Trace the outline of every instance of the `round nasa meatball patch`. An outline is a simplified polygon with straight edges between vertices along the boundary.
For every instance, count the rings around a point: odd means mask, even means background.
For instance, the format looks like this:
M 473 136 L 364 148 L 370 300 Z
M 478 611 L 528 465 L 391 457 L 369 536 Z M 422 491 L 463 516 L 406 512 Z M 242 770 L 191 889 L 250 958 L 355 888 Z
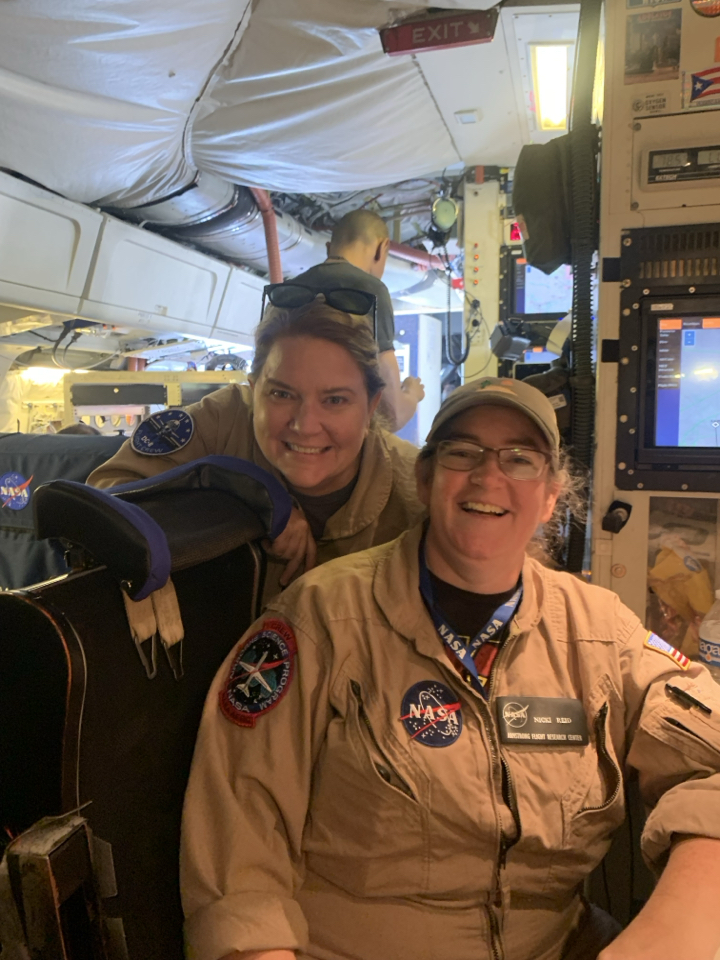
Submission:
M 220 706 L 224 715 L 235 724 L 245 727 L 254 727 L 258 717 L 277 706 L 288 690 L 292 679 L 296 646 L 294 634 L 287 624 L 278 620 L 268 620 L 263 625 L 262 630 L 250 637 L 237 654 L 225 685 L 220 694 Z
M 0 476 L 0 508 L 7 508 L 14 511 L 24 510 L 28 505 L 31 497 L 30 486 L 33 476 L 26 480 L 20 473 L 10 472 Z
M 425 680 L 414 684 L 403 696 L 400 719 L 411 739 L 430 747 L 447 747 L 458 739 L 462 731 L 462 722 L 461 706 L 457 697 L 449 687 L 435 680 Z

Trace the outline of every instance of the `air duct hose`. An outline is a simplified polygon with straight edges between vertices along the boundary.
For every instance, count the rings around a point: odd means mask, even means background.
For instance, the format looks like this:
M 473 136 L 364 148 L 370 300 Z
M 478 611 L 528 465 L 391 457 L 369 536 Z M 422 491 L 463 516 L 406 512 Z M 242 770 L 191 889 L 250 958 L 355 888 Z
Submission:
M 390 255 L 416 264 L 422 267 L 426 270 L 446 270 L 446 265 L 438 256 L 419 249 L 414 248 L 409 245 L 390 241 L 389 248 Z
M 283 274 L 280 253 L 276 216 L 269 193 L 265 189 L 251 187 L 249 188 L 262 216 L 268 257 L 269 275 L 271 283 L 283 283 Z
M 592 258 L 597 246 L 597 131 L 592 122 L 593 92 L 602 0 L 581 0 L 569 141 L 570 179 L 570 195 L 572 214 L 572 267 L 573 271 L 572 342 L 572 375 L 570 380 L 572 395 L 572 445 L 574 458 L 589 478 L 593 460 L 595 404 L 595 382 L 592 358 L 593 335 L 591 293 Z M 566 567 L 571 572 L 582 572 L 586 540 L 586 519 L 571 516 L 567 548 Z M 589 479 L 585 491 L 589 497 Z

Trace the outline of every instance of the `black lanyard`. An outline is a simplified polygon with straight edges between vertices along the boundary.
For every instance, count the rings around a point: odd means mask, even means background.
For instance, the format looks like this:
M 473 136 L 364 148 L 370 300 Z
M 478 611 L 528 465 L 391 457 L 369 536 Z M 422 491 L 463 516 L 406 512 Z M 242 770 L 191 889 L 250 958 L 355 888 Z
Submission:
M 419 584 L 421 593 L 441 640 L 468 672 L 471 678 L 473 687 L 487 699 L 487 694 L 480 680 L 474 658 L 483 644 L 499 635 L 516 612 L 522 597 L 522 582 L 510 599 L 499 606 L 481 630 L 467 643 L 455 633 L 446 621 L 442 612 L 435 602 L 432 584 L 425 557 L 425 541 L 423 537 L 419 550 Z

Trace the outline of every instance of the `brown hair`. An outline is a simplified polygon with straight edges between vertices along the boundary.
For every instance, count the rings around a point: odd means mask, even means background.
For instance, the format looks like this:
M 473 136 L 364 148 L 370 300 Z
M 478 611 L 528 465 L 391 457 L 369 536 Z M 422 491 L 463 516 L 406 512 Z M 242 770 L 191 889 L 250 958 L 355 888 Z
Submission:
M 280 339 L 303 336 L 326 340 L 343 347 L 357 364 L 363 376 L 368 396 L 371 401 L 386 385 L 380 373 L 377 344 L 373 337 L 367 318 L 354 316 L 332 308 L 323 301 L 317 299 L 306 305 L 292 309 L 268 307 L 255 332 L 255 352 L 251 369 L 251 378 L 258 379 L 273 345 Z
M 101 431 L 90 425 L 80 422 L 76 422 L 57 431 L 57 435 L 101 435 Z

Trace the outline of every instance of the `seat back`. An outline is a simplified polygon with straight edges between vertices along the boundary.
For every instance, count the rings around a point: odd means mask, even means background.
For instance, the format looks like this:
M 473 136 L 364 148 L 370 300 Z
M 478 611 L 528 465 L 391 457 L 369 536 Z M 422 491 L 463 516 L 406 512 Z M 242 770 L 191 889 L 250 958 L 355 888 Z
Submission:
M 18 434 L 0 434 L 0 587 L 8 589 L 19 588 L 68 572 L 62 549 L 57 542 L 36 538 L 33 524 L 33 503 L 35 491 L 42 485 L 57 479 L 84 482 L 91 472 L 115 454 L 126 438 L 118 436 L 32 435 Z
M 174 581 L 185 631 L 182 679 L 176 680 L 165 657 L 159 656 L 157 676 L 149 681 L 130 635 L 120 590 L 104 568 L 71 575 L 34 590 L 0 593 L 0 814 L 3 826 L 15 836 L 42 817 L 80 809 L 96 837 L 111 844 L 118 895 L 103 902 L 107 915 L 122 918 L 130 960 L 182 960 L 182 919 L 177 878 L 181 806 L 206 691 L 223 660 L 256 615 L 261 566 L 257 551 L 249 545 L 198 566 L 175 574 Z
M 114 862 L 114 882 L 105 877 L 101 887 L 118 891 L 102 902 L 104 914 L 112 920 L 116 938 L 121 919 L 129 960 L 183 960 L 178 864 L 181 810 L 196 734 L 207 690 L 224 659 L 259 612 L 264 566 L 263 552 L 251 541 L 275 531 L 291 509 L 287 494 L 251 470 L 254 487 L 242 491 L 235 508 L 221 477 L 209 488 L 174 487 L 153 486 L 151 501 L 161 522 L 132 524 L 134 516 L 91 492 L 60 486 L 39 500 L 48 518 L 71 497 L 73 509 L 53 520 L 55 532 L 65 537 L 74 528 L 86 542 L 94 542 L 95 532 L 84 536 L 84 526 L 105 523 L 115 538 L 113 550 L 120 556 L 114 573 L 105 565 L 20 591 L 0 592 L 0 822 L 11 837 L 28 829 L 41 818 L 78 811 L 86 819 L 106 869 Z M 141 661 L 128 624 L 119 578 L 130 584 L 129 570 L 158 570 L 157 555 L 169 548 L 173 579 L 183 626 L 182 671 L 173 670 L 158 643 L 157 672 L 151 680 Z M 232 534 L 202 547 L 203 561 L 188 566 L 188 557 L 198 556 L 204 523 L 213 532 L 221 516 L 232 526 Z M 123 550 L 121 532 L 130 522 L 131 549 Z M 87 495 L 89 522 L 83 525 L 78 505 Z M 230 472 L 235 495 L 238 469 L 236 463 Z M 143 591 L 142 573 L 135 578 L 139 593 Z M 198 474 L 188 467 L 192 483 Z

